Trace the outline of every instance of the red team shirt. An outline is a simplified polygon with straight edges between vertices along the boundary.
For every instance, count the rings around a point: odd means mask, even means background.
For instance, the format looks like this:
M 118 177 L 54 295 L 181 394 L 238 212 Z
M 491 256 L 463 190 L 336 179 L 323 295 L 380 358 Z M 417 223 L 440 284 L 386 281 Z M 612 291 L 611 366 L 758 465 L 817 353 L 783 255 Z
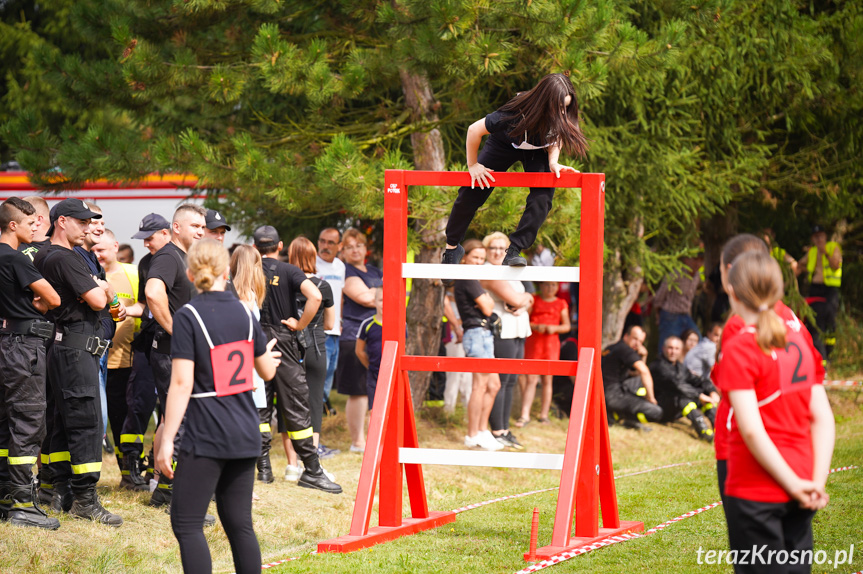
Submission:
M 555 360 L 559 359 L 560 347 L 559 335 L 555 333 L 543 333 L 533 332 L 526 341 L 525 354 L 525 359 L 550 359 Z M 530 322 L 535 324 L 554 325 L 561 325 L 561 312 L 569 308 L 564 299 L 556 298 L 550 303 L 537 296 L 530 314 Z
M 717 387 L 726 394 L 732 390 L 755 390 L 760 412 L 766 431 L 784 459 L 799 477 L 811 480 L 813 463 L 810 403 L 811 389 L 813 385 L 822 383 L 824 375 L 820 354 L 814 349 L 810 335 L 791 310 L 779 301 L 774 309 L 786 323 L 786 350 L 777 349 L 768 354 L 763 352 L 756 341 L 754 328 L 745 326 L 739 317 L 735 316 L 728 321 L 722 337 L 722 353 L 712 374 Z M 725 486 L 726 494 L 733 497 L 761 502 L 782 503 L 791 500 L 784 490 L 755 459 L 744 442 L 727 399 L 722 400 L 718 411 L 716 429 L 717 459 L 728 459 L 728 473 Z

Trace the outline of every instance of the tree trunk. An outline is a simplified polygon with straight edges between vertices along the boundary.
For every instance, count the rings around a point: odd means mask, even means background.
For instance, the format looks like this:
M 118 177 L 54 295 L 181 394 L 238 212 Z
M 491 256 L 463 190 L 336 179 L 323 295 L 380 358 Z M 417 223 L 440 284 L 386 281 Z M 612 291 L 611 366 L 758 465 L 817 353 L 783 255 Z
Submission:
M 613 260 L 605 262 L 605 270 L 603 274 L 603 315 L 602 348 L 616 342 L 621 338 L 627 314 L 638 297 L 643 281 L 642 269 L 638 267 L 631 269 L 624 269 L 621 260 L 620 250 L 615 250 Z
M 407 353 L 418 355 L 438 355 L 441 337 L 441 321 L 443 309 L 443 288 L 439 280 L 413 279 L 407 313 L 407 324 L 408 330 Z M 413 122 L 436 122 L 438 105 L 435 100 L 427 77 L 402 68 L 400 75 L 402 86 Z M 427 132 L 411 134 L 415 168 L 420 170 L 441 171 L 445 170 L 445 159 L 444 148 L 440 131 L 436 128 Z M 439 262 L 441 257 L 441 247 L 444 243 L 444 233 L 446 218 L 432 221 L 415 220 L 414 227 L 420 235 L 422 246 L 415 260 L 421 263 Z M 431 372 L 411 372 L 409 376 L 414 408 L 419 409 L 425 399 L 431 378 Z

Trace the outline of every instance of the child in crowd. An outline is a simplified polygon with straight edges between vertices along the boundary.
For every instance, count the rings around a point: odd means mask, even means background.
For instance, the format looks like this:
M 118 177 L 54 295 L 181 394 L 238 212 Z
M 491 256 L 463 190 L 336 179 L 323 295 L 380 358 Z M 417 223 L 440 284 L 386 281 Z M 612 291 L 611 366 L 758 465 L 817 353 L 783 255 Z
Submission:
M 357 358 L 367 368 L 367 378 L 366 382 L 369 410 L 373 409 L 373 403 L 380 367 L 382 352 L 382 333 L 383 287 L 374 287 L 374 296 L 375 314 L 362 322 L 358 331 L 355 350 Z
M 816 511 L 825 507 L 829 500 L 825 487 L 835 440 L 835 430 L 832 412 L 815 364 L 817 355 L 808 336 L 798 328 L 790 328 L 773 310 L 783 293 L 782 273 L 776 261 L 766 252 L 746 252 L 736 258 L 728 272 L 728 289 L 732 310 L 746 324 L 722 349 L 722 368 L 717 375 L 717 384 L 729 400 L 731 408 L 725 502 L 730 549 L 740 552 L 763 548 L 763 555 L 786 552 L 792 556 L 808 550 L 809 564 L 789 566 L 780 563 L 735 565 L 735 572 L 808 572 L 811 566 L 812 534 L 811 521 Z
M 531 335 L 527 338 L 525 348 L 525 359 L 559 360 L 560 356 L 560 341 L 559 334 L 569 332 L 571 328 L 567 303 L 556 296 L 560 285 L 553 281 L 539 282 L 539 297 L 535 298 L 530 315 Z M 522 408 L 521 417 L 516 421 L 515 426 L 522 427 L 529 422 L 531 409 L 540 375 L 527 375 L 525 386 L 522 390 Z M 542 375 L 542 388 L 540 422 L 547 422 L 552 399 L 552 375 Z

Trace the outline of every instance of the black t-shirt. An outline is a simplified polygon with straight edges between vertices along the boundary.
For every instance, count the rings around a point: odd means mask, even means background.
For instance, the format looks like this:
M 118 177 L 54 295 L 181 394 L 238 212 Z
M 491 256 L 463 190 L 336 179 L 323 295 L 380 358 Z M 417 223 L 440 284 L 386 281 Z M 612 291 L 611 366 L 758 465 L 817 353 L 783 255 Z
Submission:
M 50 239 L 46 239 L 38 242 L 25 243 L 21 243 L 18 248 L 18 251 L 28 256 L 32 263 L 35 256 L 38 251 L 47 247 L 50 245 Z
M 605 392 L 620 390 L 622 382 L 628 377 L 628 373 L 633 367 L 635 363 L 641 360 L 641 356 L 622 340 L 608 347 L 602 352 L 601 369 L 604 385 Z
M 92 251 L 88 251 L 80 246 L 76 246 L 73 250 L 82 257 L 93 275 L 106 282 L 106 273 L 99 262 L 97 257 Z M 112 339 L 116 331 L 116 325 L 110 313 L 109 309 L 110 301 L 105 308 L 99 311 L 100 318 L 103 328 L 102 337 L 106 339 Z
M 261 313 L 261 323 L 266 325 L 281 326 L 281 319 L 298 318 L 297 299 L 301 292 L 301 284 L 308 279 L 299 268 L 291 264 L 283 262 L 273 258 L 268 257 L 263 259 L 263 268 L 267 281 L 267 290 Z
M 197 293 L 193 283 L 188 278 L 186 274 L 186 254 L 173 243 L 169 242 L 152 256 L 147 279 L 159 279 L 165 283 L 170 313 L 172 317 L 180 308 L 191 300 Z
M 59 245 L 51 245 L 36 254 L 34 261 L 36 267 L 59 295 L 61 300 L 60 306 L 48 312 L 49 319 L 59 326 L 71 323 L 80 322 L 91 324 L 98 334 L 101 330 L 99 311 L 92 310 L 86 302 L 79 301 L 80 296 L 98 286 L 93 278 L 85 261 L 74 251 Z
M 35 319 L 43 319 L 42 314 L 34 308 L 32 302 L 34 295 L 28 286 L 43 278 L 28 256 L 4 243 L 0 243 L 0 317 L 17 321 Z
M 196 455 L 221 459 L 256 458 L 262 453 L 258 414 L 251 390 L 231 396 L 191 398 L 186 411 L 183 436 L 180 447 L 181 452 L 192 452 Z M 229 292 L 216 291 L 202 293 L 189 302 L 200 315 L 214 346 L 247 340 L 249 332 L 249 316 L 242 303 Z M 182 307 L 173 315 L 173 334 L 170 353 L 174 359 L 187 359 L 195 362 L 193 394 L 215 391 L 215 385 L 209 345 L 196 318 L 188 308 Z M 252 315 L 254 357 L 265 354 L 267 341 L 258 321 Z
M 480 327 L 482 322 L 486 317 L 476 305 L 476 299 L 486 293 L 478 280 L 456 280 L 454 288 L 454 295 L 458 311 L 462 321 L 462 326 L 464 330 L 472 328 Z
M 155 327 L 157 323 L 150 313 L 146 303 L 146 296 L 145 292 L 146 282 L 149 276 L 149 269 L 154 255 L 148 252 L 138 263 L 139 284 L 138 287 L 137 301 L 144 303 L 144 309 L 142 314 L 140 332 L 151 332 Z
M 526 141 L 524 134 L 520 134 L 515 138 L 511 137 L 509 133 L 520 118 L 511 112 L 505 112 L 499 109 L 485 116 L 485 126 L 491 137 L 508 146 L 518 146 L 525 141 L 534 146 L 541 147 L 548 145 L 545 137 L 535 133 L 528 133 Z
M 334 306 L 334 298 L 331 286 L 324 280 L 317 277 L 312 277 L 308 279 L 318 288 L 322 295 L 322 301 L 317 312 L 312 320 L 309 324 L 306 330 L 313 335 L 316 346 L 325 345 L 326 337 L 326 333 L 323 327 L 325 309 L 330 308 Z M 298 318 L 302 316 L 303 310 L 307 300 L 300 291 L 297 296 Z

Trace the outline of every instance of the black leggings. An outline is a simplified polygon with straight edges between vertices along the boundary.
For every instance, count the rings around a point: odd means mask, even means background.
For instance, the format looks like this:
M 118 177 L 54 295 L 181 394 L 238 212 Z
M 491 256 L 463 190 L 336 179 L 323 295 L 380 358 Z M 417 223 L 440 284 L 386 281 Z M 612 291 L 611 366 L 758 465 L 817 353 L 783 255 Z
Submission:
M 510 143 L 500 141 L 494 136 L 490 136 L 479 153 L 478 162 L 494 172 L 504 172 L 516 162 L 521 162 L 525 172 L 544 173 L 550 172 L 547 149 L 529 150 L 520 150 L 512 147 Z M 510 243 L 520 250 L 527 249 L 534 243 L 538 230 L 546 218 L 552 206 L 554 188 L 530 188 L 522 216 L 515 232 L 509 235 Z M 460 188 L 447 223 L 446 232 L 447 244 L 456 245 L 462 241 L 476 212 L 487 200 L 494 188 L 481 189 L 465 186 Z
M 518 374 L 499 374 L 501 386 L 495 398 L 489 419 L 491 430 L 495 432 L 509 429 L 509 423 L 512 405 L 514 389 L 518 379 Z M 496 337 L 494 341 L 494 348 L 495 358 L 505 358 L 520 359 L 524 358 L 525 338 L 501 339 Z
M 261 553 L 252 522 L 252 496 L 256 457 L 244 459 L 216 459 L 196 456 L 186 452 L 180 452 L 176 473 L 174 478 L 171 508 L 171 525 L 180 547 L 183 569 L 185 573 L 212 573 L 212 563 L 207 541 L 203 532 L 203 523 L 211 497 L 215 492 L 218 514 L 232 549 L 234 565 L 237 574 L 259 574 L 261 570 Z

